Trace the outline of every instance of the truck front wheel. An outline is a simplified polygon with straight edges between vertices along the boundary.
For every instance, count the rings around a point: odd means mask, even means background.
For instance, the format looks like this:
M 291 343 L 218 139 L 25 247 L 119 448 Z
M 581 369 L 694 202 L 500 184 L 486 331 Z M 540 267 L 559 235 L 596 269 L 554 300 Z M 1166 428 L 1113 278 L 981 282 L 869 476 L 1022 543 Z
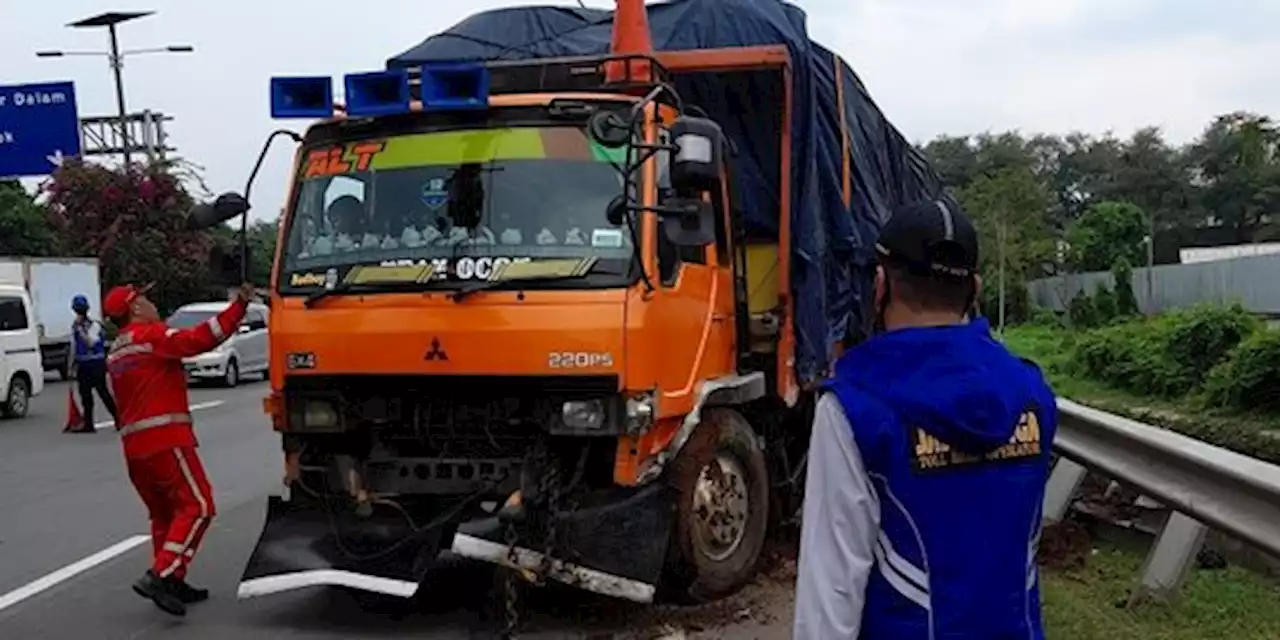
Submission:
M 757 437 L 744 417 L 737 411 L 725 408 L 714 408 L 703 411 L 703 422 L 676 458 L 672 475 L 679 501 L 669 563 L 666 589 L 674 599 L 689 602 L 705 602 L 725 596 L 737 590 L 753 577 L 767 535 L 769 506 L 769 487 L 767 467 Z

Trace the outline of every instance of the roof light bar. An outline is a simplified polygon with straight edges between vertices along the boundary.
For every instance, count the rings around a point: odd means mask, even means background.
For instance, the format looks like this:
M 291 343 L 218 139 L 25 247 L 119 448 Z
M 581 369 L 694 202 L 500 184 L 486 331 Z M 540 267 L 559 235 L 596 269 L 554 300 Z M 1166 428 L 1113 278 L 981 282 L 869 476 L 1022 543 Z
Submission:
M 401 70 L 347 74 L 344 79 L 345 89 L 345 105 L 348 116 L 361 117 L 388 115 L 408 112 L 410 108 L 409 84 L 407 74 Z
M 481 65 L 456 63 L 444 63 L 440 64 L 425 64 L 420 67 L 421 99 L 424 110 L 431 111 L 486 109 L 489 104 L 490 78 L 488 69 Z
M 300 118 L 328 118 L 333 116 L 334 108 L 332 81 L 330 77 L 271 77 L 270 82 L 271 117 L 275 119 Z

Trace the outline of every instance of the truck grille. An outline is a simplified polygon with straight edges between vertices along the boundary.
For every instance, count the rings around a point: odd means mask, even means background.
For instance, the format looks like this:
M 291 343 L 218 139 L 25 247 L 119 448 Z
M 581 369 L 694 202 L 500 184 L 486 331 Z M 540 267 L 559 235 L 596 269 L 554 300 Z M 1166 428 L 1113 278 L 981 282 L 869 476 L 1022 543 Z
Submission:
M 369 433 L 371 457 L 394 456 L 497 460 L 523 457 L 548 421 L 557 419 L 559 408 L 565 400 L 597 398 L 618 392 L 617 376 L 500 377 L 492 376 L 297 376 L 286 379 L 285 392 L 291 403 L 311 398 L 326 398 L 336 402 L 343 417 L 346 433 Z

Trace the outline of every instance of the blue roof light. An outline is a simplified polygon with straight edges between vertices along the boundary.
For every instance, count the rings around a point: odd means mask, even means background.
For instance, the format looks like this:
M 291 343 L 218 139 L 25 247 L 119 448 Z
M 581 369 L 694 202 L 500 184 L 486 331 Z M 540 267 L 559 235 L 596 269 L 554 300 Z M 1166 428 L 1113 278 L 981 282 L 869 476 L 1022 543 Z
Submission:
M 404 71 L 397 70 L 350 74 L 345 76 L 346 112 L 351 116 L 361 117 L 385 115 L 409 112 L 410 99 L 408 77 Z
M 421 100 L 424 110 L 434 111 L 453 110 L 484 109 L 488 108 L 490 83 L 489 70 L 483 66 L 475 64 L 451 63 L 438 63 L 421 65 Z
M 271 77 L 270 82 L 271 110 L 272 118 L 280 119 L 289 118 L 328 118 L 333 116 L 334 108 L 332 81 L 330 77 Z

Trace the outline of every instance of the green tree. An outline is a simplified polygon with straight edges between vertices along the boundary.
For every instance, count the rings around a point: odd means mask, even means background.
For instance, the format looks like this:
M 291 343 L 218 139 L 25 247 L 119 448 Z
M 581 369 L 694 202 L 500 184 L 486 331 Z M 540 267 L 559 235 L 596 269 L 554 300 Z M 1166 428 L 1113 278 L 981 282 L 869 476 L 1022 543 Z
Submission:
M 1121 151 L 1121 142 L 1109 134 L 1099 138 L 1076 132 L 1064 136 L 1058 171 L 1049 187 L 1058 201 L 1060 214 L 1055 220 L 1055 227 L 1064 231 L 1087 210 L 1089 206 L 1109 190 L 1118 164 Z
M 936 138 L 921 148 L 930 159 L 931 163 L 945 187 L 957 191 L 967 186 L 977 174 L 977 152 L 972 145 L 970 136 L 949 136 L 943 135 Z
M 1210 215 L 1210 221 L 1230 229 L 1235 242 L 1250 242 L 1264 226 L 1269 215 L 1280 207 L 1280 127 L 1268 117 L 1244 112 L 1219 116 L 1189 149 L 1188 154 L 1203 185 L 1199 191 L 1201 205 Z
M 1120 316 L 1117 297 L 1114 291 L 1103 283 L 1099 283 L 1092 294 L 1094 315 L 1095 321 L 1101 324 L 1107 324 L 1113 322 Z
M 17 181 L 0 181 L 0 255 L 13 256 L 53 256 L 58 254 L 60 249 L 57 237 L 53 228 L 49 223 L 45 211 Z
M 1185 155 L 1165 142 L 1159 128 L 1148 127 L 1139 130 L 1122 145 L 1110 187 L 1105 195 L 1108 200 L 1134 203 L 1152 218 L 1147 222 L 1158 228 L 1187 223 L 1192 204 L 1195 199 Z
M 1117 260 L 1123 258 L 1131 264 L 1144 263 L 1145 247 L 1144 241 L 1147 231 L 1146 214 L 1135 205 L 1124 202 L 1101 202 L 1090 207 L 1081 218 L 1068 229 L 1067 238 L 1071 266 L 1078 271 L 1097 271 L 1109 269 Z
M 189 301 L 207 288 L 209 252 L 213 239 L 208 232 L 187 229 L 187 215 L 193 201 L 166 164 L 155 164 L 126 172 L 74 160 L 63 165 L 46 185 L 50 220 L 65 244 L 101 259 L 104 286 L 127 282 L 157 282 L 152 297 L 163 312 Z
M 1044 275 L 1052 259 L 1055 243 L 1045 216 L 1052 199 L 1027 166 L 1006 168 L 977 178 L 961 192 L 960 201 L 973 219 L 979 233 L 981 267 L 986 285 L 996 304 L 988 313 L 1003 321 L 999 297 L 1002 280 L 1005 293 L 1005 312 L 1016 294 L 1011 293 L 1030 279 Z
M 1115 290 L 1117 311 L 1120 316 L 1132 316 L 1139 314 L 1139 308 L 1133 288 L 1133 270 L 1131 265 L 1124 257 L 1120 257 L 1114 263 L 1111 270 L 1115 281 Z

